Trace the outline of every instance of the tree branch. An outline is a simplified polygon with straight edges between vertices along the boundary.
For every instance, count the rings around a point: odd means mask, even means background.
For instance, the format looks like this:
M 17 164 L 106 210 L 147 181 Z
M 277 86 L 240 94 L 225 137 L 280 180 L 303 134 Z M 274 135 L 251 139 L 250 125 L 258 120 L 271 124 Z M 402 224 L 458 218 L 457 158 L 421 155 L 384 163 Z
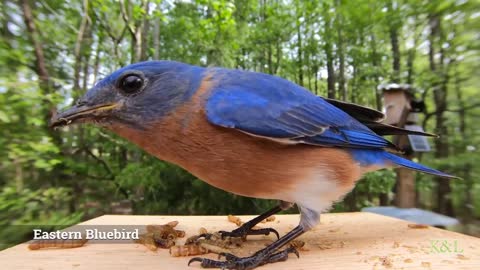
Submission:
M 89 4 L 88 0 L 83 0 L 83 8 L 84 12 L 80 26 L 78 31 L 74 49 L 74 56 L 75 60 L 74 69 L 74 90 L 80 90 L 80 75 L 81 55 L 81 51 L 83 46 L 85 35 L 86 30 L 90 24 L 91 20 L 88 14 L 89 10 Z
M 97 156 L 86 147 L 83 147 L 82 150 L 83 151 L 100 163 L 108 173 L 109 175 L 113 176 L 114 174 L 110 167 L 107 163 L 107 162 Z
M 120 4 L 120 8 L 122 16 L 123 19 L 126 25 L 126 26 L 133 37 L 136 38 L 135 36 L 135 32 L 136 32 L 134 28 L 130 24 L 130 19 L 127 13 L 127 11 L 125 5 L 124 0 L 120 0 L 119 2 Z
M 39 39 L 39 33 L 37 29 L 35 24 L 34 19 L 30 5 L 28 0 L 21 0 L 20 2 L 21 8 L 23 12 L 23 18 L 25 22 L 29 36 L 32 42 L 34 47 L 34 51 L 36 58 L 36 70 L 42 83 L 46 87 L 48 87 L 50 78 L 46 65 L 44 54 L 41 42 Z

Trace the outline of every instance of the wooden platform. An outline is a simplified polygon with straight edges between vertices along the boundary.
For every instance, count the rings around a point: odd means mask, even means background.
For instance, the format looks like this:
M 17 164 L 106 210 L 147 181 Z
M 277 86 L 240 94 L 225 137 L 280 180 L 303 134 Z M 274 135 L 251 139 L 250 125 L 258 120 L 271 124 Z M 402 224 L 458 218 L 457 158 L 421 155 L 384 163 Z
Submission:
M 306 251 L 300 251 L 300 260 L 291 254 L 288 261 L 263 266 L 258 269 L 317 269 L 321 270 L 344 269 L 480 269 L 480 239 L 473 237 L 434 228 L 410 228 L 408 222 L 369 213 L 322 214 L 321 225 L 300 238 L 306 242 Z M 187 268 L 188 257 L 170 257 L 168 250 L 151 251 L 142 245 L 134 243 L 96 243 L 88 242 L 84 247 L 72 249 L 29 250 L 25 243 L 0 252 L 0 269 L 33 269 L 37 270 L 62 269 L 113 269 L 117 270 L 130 269 L 164 270 L 169 269 L 200 269 L 198 263 Z M 174 220 L 180 221 L 177 228 L 186 231 L 187 237 L 198 233 L 199 227 L 204 227 L 211 231 L 235 229 L 236 225 L 227 221 L 226 216 L 117 216 L 107 215 L 81 223 L 85 225 L 136 225 L 161 224 Z M 283 234 L 298 224 L 298 215 L 277 215 L 274 222 L 261 224 L 262 227 L 272 226 Z M 259 248 L 275 237 L 259 236 L 250 238 L 247 242 Z M 244 221 L 249 220 L 249 216 L 239 216 Z M 216 258 L 216 254 L 208 254 L 207 257 Z M 176 244 L 182 244 L 184 239 L 180 239 Z

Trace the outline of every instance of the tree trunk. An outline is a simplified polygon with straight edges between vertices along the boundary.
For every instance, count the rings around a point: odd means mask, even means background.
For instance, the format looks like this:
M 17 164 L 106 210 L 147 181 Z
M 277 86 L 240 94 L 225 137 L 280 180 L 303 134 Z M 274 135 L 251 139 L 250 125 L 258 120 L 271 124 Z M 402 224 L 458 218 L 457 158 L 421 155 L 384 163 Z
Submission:
M 329 13 L 328 15 L 329 10 L 329 6 L 324 5 L 324 12 L 325 26 L 324 24 L 325 37 L 327 37 L 324 48 L 326 56 L 327 64 L 327 93 L 328 98 L 332 98 L 334 99 L 336 95 L 335 90 L 335 80 L 333 52 L 332 45 L 330 40 L 328 40 L 328 37 L 331 37 L 331 19 Z
M 350 101 L 350 102 L 355 103 L 356 103 L 356 99 L 357 83 L 358 69 L 355 58 L 353 58 L 352 63 L 353 72 L 351 82 Z
M 460 134 L 464 143 L 461 144 L 460 148 L 462 152 L 465 148 L 467 140 L 466 135 L 466 108 L 465 101 L 462 94 L 461 83 L 460 73 L 457 66 L 455 70 L 455 88 L 456 96 L 459 108 L 458 112 L 459 118 L 459 128 Z
M 335 90 L 335 78 L 332 55 L 331 53 L 331 49 L 329 50 L 327 50 L 327 84 L 328 98 L 330 98 L 334 99 L 336 95 Z
M 83 77 L 82 88 L 82 92 L 85 93 L 87 91 L 88 85 L 89 72 L 90 62 L 91 53 L 89 53 L 83 57 Z
M 74 57 L 75 61 L 74 68 L 74 83 L 73 87 L 74 91 L 78 91 L 80 88 L 80 76 L 81 66 L 82 50 L 84 43 L 84 39 L 88 26 L 89 28 L 90 19 L 88 15 L 89 9 L 89 4 L 88 0 L 83 0 L 83 14 L 79 29 L 78 31 L 74 49 Z
M 474 183 L 472 175 L 471 177 L 472 166 L 472 162 L 467 161 L 463 166 L 462 171 L 462 176 L 464 180 L 465 186 L 465 194 L 464 198 L 463 205 L 465 205 L 465 210 L 462 214 L 462 223 L 467 224 L 465 233 L 470 233 L 468 224 L 472 223 L 472 217 L 474 217 L 474 204 L 473 197 Z M 465 101 L 462 94 L 460 73 L 457 66 L 455 70 L 455 88 L 456 96 L 459 108 L 458 112 L 459 120 L 459 129 L 462 140 L 462 143 L 457 147 L 456 152 L 458 154 L 464 152 L 467 144 L 466 123 L 466 110 Z
M 298 49 L 297 53 L 298 63 L 298 75 L 299 85 L 304 86 L 304 82 L 303 65 L 303 56 L 302 39 L 301 26 L 300 19 L 301 15 L 297 16 L 297 29 Z
M 149 10 L 149 1 L 146 1 L 145 5 L 144 6 L 145 10 L 145 14 L 142 23 L 141 28 L 138 30 L 141 32 L 141 36 L 142 42 L 141 41 L 140 61 L 144 61 L 148 59 L 147 50 L 148 52 L 148 34 L 150 29 Z
M 399 83 L 400 81 L 400 53 L 398 39 L 398 30 L 396 29 L 391 29 L 390 31 L 390 35 L 392 50 L 393 61 L 392 66 L 393 70 L 392 79 L 391 77 L 392 82 Z
M 21 0 L 20 3 L 23 13 L 23 17 L 27 30 L 28 34 L 34 48 L 35 60 L 35 70 L 40 80 L 39 84 L 41 92 L 45 96 L 51 94 L 52 90 L 50 83 L 50 76 L 47 67 L 43 49 L 42 46 L 41 35 L 36 27 L 35 22 L 30 4 L 28 0 Z M 42 99 L 43 104 L 41 113 L 44 117 L 44 123 L 43 127 L 56 145 L 61 145 L 62 141 L 58 133 L 49 128 L 48 125 L 52 111 L 51 112 L 53 105 L 48 98 Z
M 103 41 L 103 35 L 100 35 L 98 39 L 98 41 L 95 52 L 94 68 L 93 75 L 93 81 L 96 82 L 98 78 L 99 71 L 100 65 L 100 51 L 101 45 Z
M 434 114 L 436 121 L 436 128 L 435 132 L 441 136 L 435 140 L 435 157 L 439 159 L 448 157 L 449 153 L 448 136 L 448 131 L 444 114 L 447 109 L 447 94 L 449 77 L 448 70 L 444 66 L 444 52 L 441 48 L 443 39 L 442 35 L 441 22 L 439 15 L 433 14 L 429 17 L 430 33 L 429 59 L 431 72 L 437 75 L 433 84 L 434 103 L 436 107 Z M 447 179 L 436 177 L 437 187 L 437 203 L 436 207 L 437 212 L 451 216 L 454 214 L 452 201 L 450 197 L 451 190 L 449 180 Z M 440 47 L 439 51 L 440 57 L 439 63 L 435 63 L 436 45 Z
M 371 39 L 372 60 L 372 64 L 375 70 L 374 80 L 375 82 L 375 87 L 374 92 L 375 90 L 376 104 L 376 109 L 380 111 L 382 110 L 382 93 L 378 90 L 379 80 L 379 76 L 378 71 L 380 64 L 380 58 L 377 52 L 376 37 L 376 36 L 372 34 Z
M 274 70 L 273 63 L 273 47 L 271 43 L 273 41 L 269 40 L 268 42 L 267 51 L 267 60 L 268 70 L 269 74 L 273 74 Z
M 85 46 L 87 49 L 83 54 L 82 58 L 83 60 L 81 61 L 84 66 L 83 67 L 83 74 L 82 91 L 80 92 L 85 93 L 87 90 L 88 86 L 88 82 L 90 67 L 90 60 L 92 55 L 92 51 L 91 48 L 93 44 L 93 35 L 91 27 L 90 27 L 86 30 L 85 37 L 85 41 L 84 39 Z
M 272 74 L 277 74 L 281 63 L 282 55 L 282 48 L 280 39 L 277 39 L 276 46 L 276 60 L 275 64 L 274 73 Z
M 49 93 L 49 85 L 50 77 L 47 68 L 39 32 L 36 28 L 31 8 L 28 0 L 21 0 L 20 2 L 23 13 L 24 19 L 30 39 L 33 44 L 36 62 L 36 72 L 39 76 L 40 81 L 42 85 L 42 89 L 46 95 Z
M 414 48 L 408 50 L 407 67 L 407 84 L 412 85 L 413 85 L 413 76 L 414 70 L 413 66 L 415 57 L 415 52 L 416 46 L 412 47 Z
M 305 65 L 307 68 L 307 82 L 308 88 L 311 92 L 312 90 L 312 70 L 310 62 L 310 53 L 307 53 L 307 55 L 305 57 L 306 62 Z
M 393 1 L 388 1 L 389 18 L 389 27 L 392 55 L 392 67 L 393 73 L 392 71 L 391 81 L 396 83 L 400 83 L 400 71 L 401 67 L 400 58 L 400 51 L 398 37 L 398 32 L 399 28 L 397 14 L 398 10 L 395 9 L 393 5 Z
M 337 10 L 337 33 L 338 37 L 337 52 L 339 64 L 338 85 L 340 96 L 341 94 L 341 99 L 345 101 L 347 100 L 347 91 L 345 83 L 345 60 L 344 49 L 345 45 L 344 44 L 342 28 L 343 26 L 343 17 L 340 8 L 341 4 L 342 4 L 340 0 L 336 0 Z
M 143 32 L 145 31 L 144 26 L 146 18 L 148 18 L 148 13 L 149 1 L 145 0 L 141 0 L 141 7 L 146 13 L 145 18 L 138 20 L 133 19 L 131 15 L 131 10 L 130 6 L 131 4 L 129 0 L 121 0 L 119 1 L 121 14 L 127 29 L 131 36 L 131 61 L 132 63 L 140 61 L 145 55 L 143 49 L 144 49 L 143 40 L 144 42 Z
M 156 18 L 154 22 L 153 39 L 153 51 L 154 49 L 153 55 L 153 59 L 155 60 L 159 60 L 160 58 L 160 22 L 161 22 L 160 18 Z
M 419 35 L 417 32 L 417 23 L 418 25 L 417 19 L 417 15 L 415 14 L 413 19 L 414 21 L 414 28 L 412 29 L 413 35 L 413 43 L 412 47 L 408 49 L 407 58 L 407 84 L 412 85 L 414 84 L 414 62 L 415 60 L 418 41 Z

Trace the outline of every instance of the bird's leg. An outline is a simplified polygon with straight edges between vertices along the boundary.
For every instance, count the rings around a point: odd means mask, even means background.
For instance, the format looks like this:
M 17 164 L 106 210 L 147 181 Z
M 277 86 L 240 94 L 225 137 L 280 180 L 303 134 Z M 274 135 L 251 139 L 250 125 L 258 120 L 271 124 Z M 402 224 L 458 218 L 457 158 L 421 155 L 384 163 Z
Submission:
M 230 232 L 224 231 L 220 231 L 222 239 L 226 237 L 240 237 L 244 238 L 248 235 L 268 235 L 273 232 L 277 237 L 278 240 L 280 234 L 276 230 L 272 228 L 252 229 L 252 228 L 263 220 L 283 210 L 290 208 L 294 204 L 287 202 L 281 201 L 279 205 L 265 212 L 251 220 L 243 224 L 238 228 Z
M 279 252 L 272 254 L 265 263 L 273 263 L 277 262 L 284 261 L 288 260 L 288 254 L 293 253 L 299 258 L 300 257 L 298 252 L 295 247 L 291 246 Z
M 247 257 L 239 257 L 229 254 L 223 254 L 227 260 L 225 261 L 218 261 L 205 258 L 201 258 L 197 257 L 193 258 L 189 261 L 188 265 L 193 262 L 200 262 L 203 268 L 217 268 L 226 269 L 245 270 L 252 269 L 264 264 L 288 260 L 288 253 L 295 253 L 298 257 L 298 254 L 294 248 L 290 247 L 280 252 L 275 252 L 280 248 L 299 236 L 305 232 L 301 224 L 287 234 L 263 249 L 259 250 L 251 256 Z

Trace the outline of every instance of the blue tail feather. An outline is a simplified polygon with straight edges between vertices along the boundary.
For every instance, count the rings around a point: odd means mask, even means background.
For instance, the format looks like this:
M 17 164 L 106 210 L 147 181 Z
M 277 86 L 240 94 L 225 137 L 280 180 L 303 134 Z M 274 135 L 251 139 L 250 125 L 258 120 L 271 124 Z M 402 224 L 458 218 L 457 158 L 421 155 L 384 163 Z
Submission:
M 447 174 L 442 172 L 425 166 L 407 159 L 401 157 L 383 150 L 363 149 L 350 149 L 353 158 L 357 161 L 363 166 L 380 165 L 388 165 L 385 163 L 392 163 L 396 165 L 405 167 L 414 170 L 442 177 L 449 178 L 460 178 L 455 176 Z
M 447 174 L 442 172 L 425 166 L 407 159 L 401 157 L 390 153 L 388 152 L 383 152 L 384 157 L 395 164 L 414 170 L 442 177 L 449 178 L 460 178 L 455 176 Z

